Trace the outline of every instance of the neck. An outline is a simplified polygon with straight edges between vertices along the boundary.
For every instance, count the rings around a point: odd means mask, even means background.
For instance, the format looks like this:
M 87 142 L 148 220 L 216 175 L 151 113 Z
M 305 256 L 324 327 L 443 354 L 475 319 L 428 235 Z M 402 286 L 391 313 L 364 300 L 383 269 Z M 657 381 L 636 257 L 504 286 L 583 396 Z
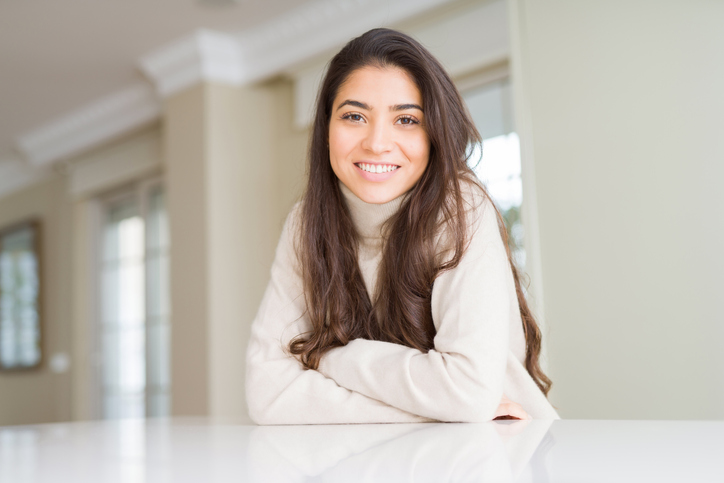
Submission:
M 364 239 L 381 239 L 383 236 L 383 227 L 385 222 L 399 210 L 407 194 L 404 194 L 386 203 L 378 204 L 366 203 L 358 197 L 345 185 L 340 180 L 339 185 L 350 212 L 352 220 L 359 235 Z

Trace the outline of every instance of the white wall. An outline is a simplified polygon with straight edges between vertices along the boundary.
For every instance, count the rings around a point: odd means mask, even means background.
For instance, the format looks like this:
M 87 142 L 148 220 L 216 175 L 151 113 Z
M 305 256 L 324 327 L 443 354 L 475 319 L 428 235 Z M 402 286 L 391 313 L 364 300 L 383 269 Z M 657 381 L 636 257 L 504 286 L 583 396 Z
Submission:
M 622 0 L 587 2 L 568 0 L 511 0 L 515 82 L 525 156 L 534 163 L 542 258 L 542 270 L 550 375 L 555 383 L 551 398 L 565 418 L 677 419 L 724 418 L 724 311 L 720 302 L 724 287 L 724 146 L 721 140 L 724 127 L 724 1 Z

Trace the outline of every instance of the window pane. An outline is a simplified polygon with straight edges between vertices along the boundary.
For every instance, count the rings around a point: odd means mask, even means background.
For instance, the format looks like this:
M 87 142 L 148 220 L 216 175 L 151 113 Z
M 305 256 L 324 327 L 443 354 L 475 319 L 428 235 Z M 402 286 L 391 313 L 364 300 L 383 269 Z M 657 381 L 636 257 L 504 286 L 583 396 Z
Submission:
M 107 418 L 135 417 L 144 416 L 146 371 L 145 348 L 145 313 L 144 292 L 145 288 L 143 254 L 144 227 L 135 198 L 128 198 L 108 206 L 104 235 L 102 269 L 102 322 L 100 326 L 103 357 L 103 415 Z
M 41 358 L 38 304 L 39 288 L 39 276 L 38 261 L 35 249 L 36 228 L 32 222 L 8 232 L 0 238 L 0 363 L 4 368 L 25 367 L 32 367 L 38 364 Z
M 518 136 L 512 129 L 512 112 L 509 81 L 498 82 L 467 92 L 463 95 L 475 123 L 483 138 L 483 144 L 472 146 L 472 154 L 470 164 L 476 174 L 485 185 L 491 197 L 498 207 L 506 222 L 510 247 L 517 267 L 521 270 L 525 269 L 526 259 L 523 240 L 524 232 L 520 216 L 523 195 L 522 190 L 520 147 Z
M 146 251 L 146 271 L 148 283 L 146 308 L 148 343 L 147 353 L 148 363 L 147 373 L 148 377 L 148 416 L 162 416 L 170 414 L 170 346 L 168 260 L 169 254 L 168 224 L 164 204 L 163 191 L 158 187 L 150 191 L 148 203 Z
M 102 299 L 101 341 L 103 355 L 102 382 L 103 415 L 107 418 L 118 418 L 168 415 L 170 406 L 170 334 L 168 292 L 168 230 L 162 189 L 157 187 L 147 191 L 148 199 L 139 205 L 138 192 L 130 194 L 128 198 L 106 205 L 106 222 L 104 227 L 103 256 L 101 261 Z

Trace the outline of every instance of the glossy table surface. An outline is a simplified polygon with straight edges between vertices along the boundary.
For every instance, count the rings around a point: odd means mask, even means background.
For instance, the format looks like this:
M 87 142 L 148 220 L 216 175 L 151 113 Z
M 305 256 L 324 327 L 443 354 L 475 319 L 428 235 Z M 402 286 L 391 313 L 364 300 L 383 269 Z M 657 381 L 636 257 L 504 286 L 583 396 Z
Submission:
M 724 482 L 724 421 L 605 421 L 599 420 L 511 421 L 474 424 L 397 424 L 259 427 L 200 419 L 134 420 L 0 427 L 0 483 L 34 482 L 75 483 L 146 482 L 155 483 L 176 482 L 474 482 L 503 481 L 562 482 Z

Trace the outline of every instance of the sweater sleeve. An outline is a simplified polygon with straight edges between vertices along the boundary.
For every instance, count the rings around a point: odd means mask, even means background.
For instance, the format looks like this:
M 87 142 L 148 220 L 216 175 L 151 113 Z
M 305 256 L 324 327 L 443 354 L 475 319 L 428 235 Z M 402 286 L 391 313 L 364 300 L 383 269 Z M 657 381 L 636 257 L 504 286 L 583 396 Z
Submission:
M 357 339 L 342 347 L 333 349 L 323 356 L 319 370 L 342 386 L 406 411 L 443 421 L 479 422 L 492 419 L 503 394 L 509 347 L 509 327 L 511 315 L 517 317 L 518 305 L 512 274 L 503 243 L 499 233 L 495 211 L 489 201 L 485 200 L 472 211 L 470 244 L 458 266 L 441 274 L 434 283 L 432 294 L 432 316 L 437 331 L 434 341 L 434 349 L 427 353 L 395 343 Z
M 291 339 L 312 328 L 304 313 L 305 305 L 300 274 L 293 244 L 292 227 L 296 210 L 293 210 L 285 224 L 272 267 L 270 280 L 257 315 L 252 325 L 251 335 L 247 353 L 246 392 L 250 418 L 258 424 L 324 424 L 347 423 L 424 422 L 429 420 L 340 386 L 317 371 L 304 369 L 300 362 L 286 350 Z

